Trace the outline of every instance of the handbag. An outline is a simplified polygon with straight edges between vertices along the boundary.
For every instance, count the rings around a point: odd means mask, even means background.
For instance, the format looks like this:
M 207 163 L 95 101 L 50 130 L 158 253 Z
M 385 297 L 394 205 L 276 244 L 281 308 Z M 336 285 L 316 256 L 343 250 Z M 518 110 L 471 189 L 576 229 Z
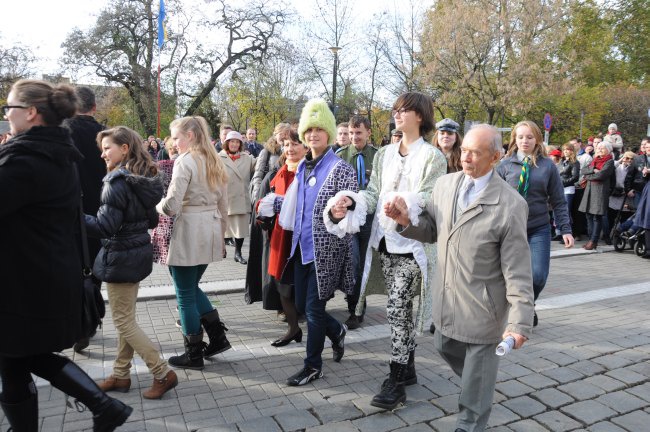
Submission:
M 82 274 L 83 279 L 82 296 L 82 310 L 81 333 L 81 338 L 89 338 L 95 335 L 98 327 L 101 327 L 103 319 L 105 315 L 105 303 L 101 291 L 101 282 L 93 277 L 92 268 L 90 264 L 85 221 L 82 201 L 80 201 L 79 209 L 81 242 L 83 259 Z

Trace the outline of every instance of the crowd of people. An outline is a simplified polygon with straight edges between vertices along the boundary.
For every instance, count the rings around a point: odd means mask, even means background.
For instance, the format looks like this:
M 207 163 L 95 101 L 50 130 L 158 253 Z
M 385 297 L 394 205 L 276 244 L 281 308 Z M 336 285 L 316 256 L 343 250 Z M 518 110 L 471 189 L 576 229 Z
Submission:
M 5 206 L 0 209 L 0 220 L 11 227 L 0 250 L 0 268 L 7 279 L 0 294 L 0 323 L 23 331 L 0 333 L 0 374 L 3 389 L 0 404 L 13 429 L 19 432 L 36 430 L 39 408 L 31 373 L 44 378 L 91 409 L 95 431 L 112 431 L 126 421 L 133 409 L 105 393 L 130 391 L 132 359 L 137 352 L 154 378 L 142 397 L 157 400 L 180 383 L 175 369 L 203 369 L 205 360 L 231 348 L 225 322 L 198 284 L 208 265 L 228 257 L 227 246 L 234 247 L 233 260 L 246 266 L 246 300 L 283 315 L 288 329 L 270 344 L 279 347 L 303 340 L 300 318 L 306 319 L 306 350 L 302 366 L 286 382 L 299 387 L 322 377 L 325 342 L 331 340 L 332 362 L 343 361 L 347 333 L 363 326 L 368 294 L 385 294 L 390 333 L 388 374 L 370 403 L 388 410 L 407 400 L 405 387 L 416 383 L 416 335 L 428 324 L 437 350 L 461 380 L 457 431 L 483 431 L 489 418 L 499 362 L 493 348 L 504 338 L 513 337 L 515 350 L 526 342 L 539 320 L 534 308 L 548 278 L 551 242 L 555 239 L 572 248 L 575 238 L 587 235 L 584 249 L 596 249 L 601 237 L 610 242 L 610 234 L 635 235 L 650 226 L 647 180 L 650 176 L 650 140 L 644 138 L 639 155 L 626 149 L 614 123 L 606 135 L 583 143 L 575 139 L 555 149 L 545 145 L 540 129 L 532 120 L 516 123 L 504 147 L 501 133 L 489 125 L 474 125 L 463 138 L 460 124 L 447 117 L 435 124 L 432 98 L 416 91 L 402 94 L 391 107 L 395 125 L 389 143 L 377 148 L 370 141 L 372 126 L 368 119 L 357 114 L 338 126 L 325 100 L 312 98 L 304 107 L 298 124 L 279 123 L 264 146 L 258 143 L 255 128 L 243 134 L 224 124 L 215 142 L 203 117 L 181 117 L 170 124 L 170 137 L 161 141 L 152 136 L 145 140 L 125 126 L 106 129 L 94 120 L 95 96 L 88 87 L 55 86 L 44 81 L 24 80 L 14 83 L 3 111 L 10 124 L 12 138 L 0 146 L 0 178 Z M 60 352 L 70 347 L 82 352 L 90 342 L 80 331 L 82 293 L 79 211 L 89 239 L 94 279 L 105 284 L 118 342 L 112 374 L 97 384 Z M 140 282 L 151 273 L 154 261 L 167 266 L 175 287 L 184 352 L 164 360 L 159 349 L 136 324 L 135 307 Z M 345 293 L 349 318 L 341 323 L 328 312 L 327 303 L 339 290 Z M 250 236 L 250 257 L 244 257 L 242 246 Z

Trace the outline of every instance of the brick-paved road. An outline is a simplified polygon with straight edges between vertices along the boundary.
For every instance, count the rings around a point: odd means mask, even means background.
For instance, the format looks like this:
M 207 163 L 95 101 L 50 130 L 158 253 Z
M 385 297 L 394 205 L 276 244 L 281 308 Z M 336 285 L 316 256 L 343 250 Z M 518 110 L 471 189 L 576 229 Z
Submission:
M 128 431 L 335 431 L 453 431 L 458 393 L 458 380 L 435 352 L 429 333 L 419 337 L 416 358 L 418 384 L 409 387 L 407 404 L 393 412 L 384 412 L 368 405 L 387 373 L 388 343 L 384 296 L 371 296 L 364 328 L 350 332 L 346 342 L 346 355 L 341 363 L 333 363 L 329 347 L 324 351 L 324 378 L 304 387 L 286 387 L 285 378 L 301 368 L 305 342 L 277 350 L 269 343 L 284 332 L 285 325 L 276 321 L 274 312 L 262 311 L 259 304 L 245 305 L 241 293 L 212 296 L 230 329 L 228 335 L 234 349 L 216 357 L 203 371 L 179 371 L 180 385 L 159 401 L 144 400 L 140 393 L 151 384 L 151 376 L 138 358 L 130 393 L 115 395 L 134 407 L 134 413 L 121 430 Z M 552 259 L 551 277 L 540 302 L 540 324 L 533 339 L 523 348 L 501 361 L 494 407 L 489 424 L 492 432 L 581 431 L 634 432 L 650 430 L 650 265 L 632 254 L 605 253 Z M 174 324 L 177 315 L 174 299 L 139 301 L 137 317 L 142 327 L 160 346 L 166 357 L 182 351 L 182 339 Z M 75 431 L 92 429 L 90 414 L 66 409 L 62 393 L 39 381 L 41 431 Z M 95 379 L 108 375 L 115 351 L 115 330 L 109 318 L 86 354 L 73 356 Z M 338 319 L 345 319 L 345 304 L 340 294 L 328 305 Z M 597 290 L 623 286 L 597 301 L 584 302 Z M 562 307 L 568 294 L 585 294 L 577 305 Z M 235 267 L 235 278 L 241 278 L 242 272 L 232 261 L 225 267 Z M 637 294 L 623 295 L 631 284 Z M 1 429 L 8 427 L 3 417 Z

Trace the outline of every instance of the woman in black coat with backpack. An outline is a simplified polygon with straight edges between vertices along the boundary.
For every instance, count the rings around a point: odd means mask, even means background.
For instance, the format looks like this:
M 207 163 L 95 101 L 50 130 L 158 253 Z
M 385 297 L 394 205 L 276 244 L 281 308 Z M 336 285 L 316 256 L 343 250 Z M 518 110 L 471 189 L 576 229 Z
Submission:
M 78 246 L 75 241 L 79 225 L 80 188 L 76 164 L 82 157 L 72 144 L 68 131 L 60 127 L 61 122 L 75 114 L 77 101 L 73 88 L 65 85 L 54 86 L 44 81 L 21 80 L 12 85 L 3 113 L 9 121 L 13 138 L 0 147 L 0 224 L 5 228 L 0 246 L 0 273 L 4 277 L 0 289 L 0 368 L 0 377 L 3 387 L 0 404 L 12 428 L 17 432 L 38 431 L 38 404 L 36 387 L 31 374 L 44 378 L 55 387 L 86 405 L 93 412 L 94 431 L 111 431 L 126 421 L 133 410 L 120 401 L 107 396 L 81 368 L 67 358 L 54 353 L 71 347 L 81 335 L 81 312 L 82 268 Z

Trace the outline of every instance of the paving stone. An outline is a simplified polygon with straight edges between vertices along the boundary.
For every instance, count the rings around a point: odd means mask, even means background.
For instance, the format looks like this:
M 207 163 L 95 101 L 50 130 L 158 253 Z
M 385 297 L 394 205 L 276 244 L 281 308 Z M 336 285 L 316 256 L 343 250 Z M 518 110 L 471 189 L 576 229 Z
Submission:
M 556 409 L 564 405 L 566 405 L 575 401 L 572 397 L 553 388 L 547 388 L 530 394 L 530 396 L 538 400 L 547 406 L 553 409 Z
M 557 382 L 545 376 L 538 373 L 528 375 L 517 378 L 517 380 L 537 390 L 544 388 L 550 387 L 554 386 L 558 384 Z
M 354 405 L 366 415 L 371 415 L 380 412 L 384 411 L 383 409 L 370 405 L 373 396 L 368 396 L 366 397 L 360 398 L 354 401 Z
M 626 384 L 631 385 L 639 384 L 647 379 L 645 376 L 633 371 L 623 368 L 619 368 L 606 373 L 606 375 L 616 379 Z
M 406 427 L 397 429 L 392 432 L 431 432 L 434 430 L 426 423 L 419 423 L 417 424 L 411 425 Z
M 610 422 L 600 422 L 593 425 L 589 426 L 589 431 L 592 432 L 628 432 L 623 429 L 617 426 Z
M 559 432 L 570 431 L 577 428 L 582 425 L 576 421 L 557 411 L 553 411 L 540 414 L 534 417 L 534 420 L 546 427 L 553 432 Z
M 603 356 L 594 358 L 592 361 L 601 365 L 602 365 L 609 370 L 611 370 L 624 367 L 632 364 L 632 361 L 624 357 L 620 356 L 616 354 L 610 354 Z
M 505 382 L 496 384 L 496 389 L 501 393 L 508 397 L 515 397 L 530 393 L 534 391 L 534 389 L 516 380 L 510 380 Z
M 601 388 L 607 392 L 614 391 L 622 389 L 626 387 L 626 385 L 620 381 L 605 375 L 598 375 L 584 379 L 584 382 L 595 385 Z
M 560 408 L 561 411 L 587 424 L 595 423 L 617 414 L 614 410 L 602 404 L 592 400 L 575 403 L 564 407 Z
M 431 380 L 431 382 L 425 384 L 425 387 L 434 393 L 439 396 L 446 396 L 452 394 L 456 394 L 460 392 L 460 388 L 449 380 L 438 376 Z
M 547 428 L 541 425 L 532 419 L 528 419 L 517 422 L 509 424 L 508 427 L 514 432 L 547 432 L 548 430 Z
M 444 417 L 429 422 L 429 425 L 437 432 L 447 432 L 455 430 L 456 420 L 456 415 L 452 415 Z
M 552 362 L 560 366 L 565 366 L 577 362 L 576 358 L 561 352 L 551 352 L 542 356 Z
M 305 428 L 317 426 L 321 424 L 319 420 L 310 412 L 306 410 L 296 410 L 298 411 L 283 413 L 275 416 L 275 421 L 279 424 L 283 431 L 287 432 L 305 429 Z
M 519 364 L 513 363 L 505 366 L 503 365 L 499 366 L 500 371 L 504 372 L 513 378 L 517 378 L 531 374 L 531 370 Z
M 409 403 L 403 408 L 394 411 L 394 413 L 409 425 L 430 421 L 445 416 L 444 412 L 429 402 L 417 402 L 413 403 Z
M 446 414 L 452 414 L 457 413 L 459 409 L 458 404 L 458 395 L 450 395 L 439 398 L 435 399 L 434 398 L 431 402 L 442 409 Z
M 334 404 L 330 406 L 326 406 L 313 409 L 314 414 L 318 417 L 323 424 L 338 422 L 343 422 L 346 420 L 351 420 L 359 418 L 363 416 L 363 412 L 358 409 L 352 404 Z
M 616 424 L 627 430 L 636 432 L 648 430 L 648 425 L 650 425 L 650 414 L 640 410 L 630 413 L 623 416 L 613 418 L 611 421 Z
M 542 412 L 546 411 L 546 406 L 539 402 L 527 396 L 520 397 L 508 400 L 502 403 L 503 405 L 521 417 L 526 418 L 531 417 Z
M 282 431 L 274 419 L 270 417 L 263 417 L 254 419 L 243 422 L 238 422 L 237 427 L 239 428 L 239 432 L 257 432 L 261 431 L 270 432 L 282 432 Z
M 500 404 L 497 404 L 492 406 L 490 417 L 488 421 L 488 427 L 492 427 L 504 425 L 515 421 L 520 420 L 521 417 L 513 412 L 509 409 Z
M 633 395 L 626 391 L 620 391 L 616 392 L 610 393 L 598 397 L 595 401 L 603 404 L 613 409 L 619 413 L 627 413 L 637 409 L 646 407 L 648 403 L 645 401 Z
M 584 377 L 584 374 L 577 371 L 568 367 L 561 367 L 559 368 L 553 369 L 542 372 L 542 374 L 562 384 L 570 382 L 575 381 Z
M 577 400 L 581 400 L 592 399 L 596 397 L 605 393 L 605 391 L 601 388 L 592 384 L 585 382 L 585 380 L 578 381 L 559 386 L 558 385 L 557 389 L 563 392 L 568 394 Z
M 383 413 L 376 414 L 363 418 L 352 421 L 353 425 L 357 427 L 362 432 L 384 432 L 393 430 L 406 425 L 398 416 L 391 412 L 381 412 Z
M 605 367 L 591 360 L 582 360 L 577 362 L 570 365 L 570 368 L 589 376 L 598 374 L 603 373 L 606 371 Z
M 420 401 L 427 401 L 438 396 L 427 388 L 422 385 L 412 385 L 410 386 L 406 386 L 405 391 L 406 389 L 407 400 Z
M 513 430 L 506 426 L 501 425 L 499 426 L 487 428 L 486 431 L 491 432 L 513 432 L 511 431 Z
M 643 399 L 648 402 L 650 402 L 650 383 L 647 383 L 640 385 L 630 388 L 626 391 L 637 396 Z
M 239 431 L 236 424 L 228 424 L 224 425 L 220 425 L 210 426 L 203 428 L 197 429 L 197 431 L 195 432 L 239 432 Z M 124 430 L 120 427 L 120 431 Z
M 353 425 L 351 421 L 347 420 L 345 421 L 330 423 L 319 426 L 305 429 L 305 432 L 357 432 L 360 430 L 355 426 Z

